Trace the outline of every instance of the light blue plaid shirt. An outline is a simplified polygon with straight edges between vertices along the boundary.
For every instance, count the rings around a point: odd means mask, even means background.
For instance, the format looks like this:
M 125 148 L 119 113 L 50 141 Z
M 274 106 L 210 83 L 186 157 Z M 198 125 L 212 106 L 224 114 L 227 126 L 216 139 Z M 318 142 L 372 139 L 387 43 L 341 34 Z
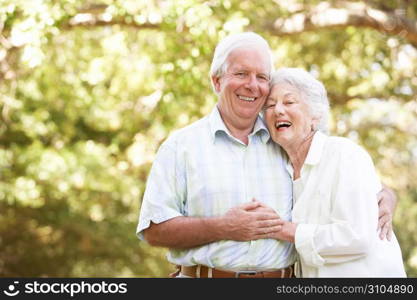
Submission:
M 148 178 L 147 185 L 142 204 L 137 231 L 138 238 L 143 239 L 142 231 L 150 226 L 150 222 L 159 223 L 178 216 L 206 217 L 223 215 L 231 208 L 250 201 L 254 198 L 273 208 L 285 220 L 291 219 L 292 199 L 292 182 L 285 168 L 280 147 L 271 140 L 268 131 L 260 117 L 256 121 L 253 131 L 249 136 L 249 144 L 246 145 L 231 135 L 222 120 L 216 106 L 211 114 L 188 126 L 172 134 L 160 147 Z M 295 262 L 295 253 L 293 244 L 272 239 L 261 239 L 254 241 L 242 242 L 227 240 L 215 242 L 195 248 L 184 250 L 171 249 L 167 259 L 174 264 L 189 266 L 199 264 L 226 270 L 266 270 L 283 268 Z

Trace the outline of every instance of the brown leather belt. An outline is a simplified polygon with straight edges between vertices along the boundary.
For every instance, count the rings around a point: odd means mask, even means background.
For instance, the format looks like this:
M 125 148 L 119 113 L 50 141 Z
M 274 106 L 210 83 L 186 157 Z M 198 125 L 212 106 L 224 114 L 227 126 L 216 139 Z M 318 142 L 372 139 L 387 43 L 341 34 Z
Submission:
M 227 271 L 211 268 L 201 265 L 197 266 L 181 266 L 181 272 L 183 275 L 195 278 L 290 278 L 294 277 L 294 267 L 293 265 L 286 268 L 272 271 L 236 271 L 238 272 Z

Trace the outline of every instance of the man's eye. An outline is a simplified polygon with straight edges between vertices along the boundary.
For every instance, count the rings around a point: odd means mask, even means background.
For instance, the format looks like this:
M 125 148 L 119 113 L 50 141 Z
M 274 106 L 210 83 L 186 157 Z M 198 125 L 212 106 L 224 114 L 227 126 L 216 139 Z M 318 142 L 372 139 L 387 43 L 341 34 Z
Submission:
M 269 78 L 266 76 L 261 75 L 257 77 L 259 78 L 258 79 L 262 81 L 267 82 L 269 81 Z

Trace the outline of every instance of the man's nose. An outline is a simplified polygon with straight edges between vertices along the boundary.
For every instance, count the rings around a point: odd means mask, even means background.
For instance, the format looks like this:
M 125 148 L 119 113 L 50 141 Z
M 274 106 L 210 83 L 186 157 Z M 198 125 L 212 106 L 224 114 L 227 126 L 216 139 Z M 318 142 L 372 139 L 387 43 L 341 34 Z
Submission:
M 255 74 L 251 74 L 248 78 L 246 82 L 245 87 L 253 91 L 257 88 L 258 84 L 257 79 Z

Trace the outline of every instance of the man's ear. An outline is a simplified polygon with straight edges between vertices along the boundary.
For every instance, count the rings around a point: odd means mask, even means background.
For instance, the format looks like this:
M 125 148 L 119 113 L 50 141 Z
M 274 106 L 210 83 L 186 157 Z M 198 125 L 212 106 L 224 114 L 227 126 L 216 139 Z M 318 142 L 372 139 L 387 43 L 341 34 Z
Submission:
M 211 78 L 213 86 L 216 92 L 216 93 L 220 93 L 221 89 L 220 77 L 213 75 L 212 74 Z

